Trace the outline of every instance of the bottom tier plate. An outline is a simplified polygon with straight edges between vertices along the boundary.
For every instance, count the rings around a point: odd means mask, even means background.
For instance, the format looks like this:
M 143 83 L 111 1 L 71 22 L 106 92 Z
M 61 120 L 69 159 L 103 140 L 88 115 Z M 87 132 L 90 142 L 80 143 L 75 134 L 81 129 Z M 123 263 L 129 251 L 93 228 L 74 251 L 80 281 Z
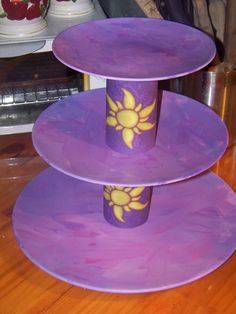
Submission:
M 102 209 L 102 186 L 83 182 L 67 176 L 53 169 L 49 168 L 31 181 L 22 193 L 16 203 L 13 215 L 13 227 L 18 244 L 29 259 L 43 270 L 58 278 L 74 285 L 101 291 L 125 293 L 137 293 L 161 290 L 178 286 L 190 282 L 203 276 L 214 270 L 230 257 L 236 248 L 236 195 L 219 177 L 210 172 L 186 181 L 165 186 L 154 188 L 150 215 L 147 223 L 134 229 L 120 229 L 108 224 L 103 218 Z

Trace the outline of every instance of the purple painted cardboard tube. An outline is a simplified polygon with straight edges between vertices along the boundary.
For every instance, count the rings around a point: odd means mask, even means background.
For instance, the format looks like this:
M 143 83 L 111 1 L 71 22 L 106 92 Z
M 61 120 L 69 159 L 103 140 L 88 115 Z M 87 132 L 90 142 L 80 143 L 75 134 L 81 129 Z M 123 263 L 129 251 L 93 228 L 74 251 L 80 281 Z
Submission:
M 141 225 L 147 221 L 149 214 L 150 205 L 151 201 L 152 187 L 130 187 L 108 186 L 104 186 L 103 199 L 104 197 L 104 216 L 107 221 L 111 224 L 117 227 L 124 228 L 133 228 Z
M 106 112 L 106 144 L 115 151 L 126 154 L 135 154 L 146 151 L 155 145 L 156 137 L 160 108 L 157 95 L 158 91 L 158 86 L 156 81 L 143 82 L 107 80 L 106 99 L 107 99 Z

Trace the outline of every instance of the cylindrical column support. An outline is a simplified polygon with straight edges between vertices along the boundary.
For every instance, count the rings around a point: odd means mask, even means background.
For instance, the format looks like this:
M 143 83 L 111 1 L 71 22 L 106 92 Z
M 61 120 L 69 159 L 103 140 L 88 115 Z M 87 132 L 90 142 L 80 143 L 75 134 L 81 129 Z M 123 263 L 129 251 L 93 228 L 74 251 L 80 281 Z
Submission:
M 148 219 L 151 200 L 152 187 L 130 187 L 108 186 L 104 186 L 104 190 L 103 194 L 104 200 L 104 216 L 107 221 L 113 225 L 117 227 L 124 228 L 131 228 L 136 227 L 146 222 L 147 218 Z
M 107 80 L 107 94 L 106 117 L 106 144 L 115 151 L 126 154 L 135 154 L 146 151 L 155 145 L 158 122 L 158 116 L 160 111 L 157 96 L 158 87 L 156 81 L 144 82 Z

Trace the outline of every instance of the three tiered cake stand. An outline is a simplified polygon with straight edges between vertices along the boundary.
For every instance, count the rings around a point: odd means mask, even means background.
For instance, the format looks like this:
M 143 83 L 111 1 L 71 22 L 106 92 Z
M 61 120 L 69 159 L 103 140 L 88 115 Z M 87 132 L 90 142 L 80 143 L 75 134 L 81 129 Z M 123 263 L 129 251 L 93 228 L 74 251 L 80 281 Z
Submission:
M 218 176 L 206 170 L 220 158 L 227 146 L 227 131 L 219 117 L 207 107 L 196 101 L 180 95 L 158 89 L 158 81 L 191 73 L 207 65 L 214 58 L 215 48 L 210 38 L 200 31 L 181 24 L 156 19 L 138 18 L 117 18 L 90 22 L 70 28 L 60 34 L 54 41 L 53 50 L 57 58 L 66 65 L 81 72 L 107 78 L 107 87 L 82 93 L 65 98 L 51 106 L 40 115 L 33 129 L 33 142 L 38 152 L 51 166 L 36 177 L 28 184 L 16 202 L 13 215 L 13 227 L 18 244 L 29 259 L 42 269 L 56 277 L 74 285 L 102 291 L 126 293 L 135 293 L 161 290 L 181 285 L 201 277 L 217 268 L 232 255 L 236 247 L 236 198 L 234 193 Z

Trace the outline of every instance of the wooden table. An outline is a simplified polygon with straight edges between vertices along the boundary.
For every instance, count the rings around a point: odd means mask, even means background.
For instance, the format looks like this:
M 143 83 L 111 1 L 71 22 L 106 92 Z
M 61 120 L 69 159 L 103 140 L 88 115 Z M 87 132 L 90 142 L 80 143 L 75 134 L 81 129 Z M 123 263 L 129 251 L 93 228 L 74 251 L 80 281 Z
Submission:
M 216 313 L 223 314 L 236 313 L 236 253 L 231 257 L 225 264 L 215 271 L 201 279 L 189 284 L 162 292 L 127 295 L 104 293 L 78 288 L 58 280 L 39 269 L 26 258 L 17 245 L 12 232 L 11 221 L 11 215 L 15 200 L 27 182 L 35 175 L 47 166 L 37 155 L 32 146 L 30 134 L 0 137 L 0 314 L 23 313 L 70 313 L 111 314 L 138 313 L 153 314 L 157 313 L 186 314 Z M 227 149 L 223 157 L 212 169 L 220 176 L 236 191 L 236 146 Z

